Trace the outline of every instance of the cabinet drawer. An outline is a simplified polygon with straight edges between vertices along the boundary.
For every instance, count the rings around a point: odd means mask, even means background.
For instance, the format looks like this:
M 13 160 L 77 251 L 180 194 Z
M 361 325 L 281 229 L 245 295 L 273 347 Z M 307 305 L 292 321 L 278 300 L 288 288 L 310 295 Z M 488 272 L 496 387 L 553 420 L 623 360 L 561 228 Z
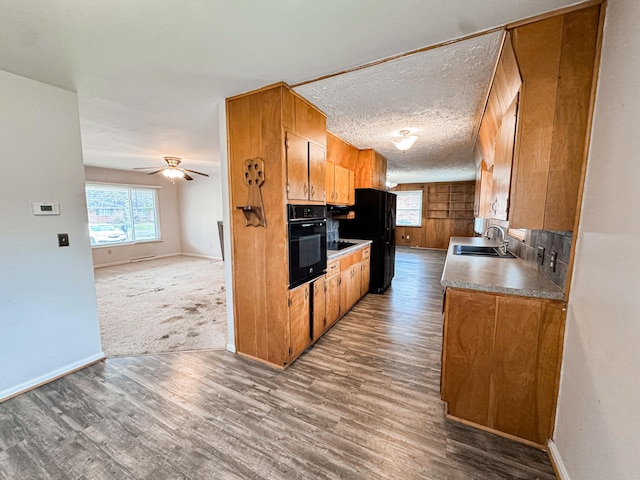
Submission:
M 344 271 L 353 265 L 360 262 L 362 258 L 362 250 L 357 251 L 349 254 L 342 257 L 340 262 L 341 266 L 341 271 Z
M 341 263 L 339 259 L 337 259 L 329 262 L 328 261 L 327 268 L 327 274 L 326 272 L 327 277 L 337 274 L 341 271 L 340 270 Z

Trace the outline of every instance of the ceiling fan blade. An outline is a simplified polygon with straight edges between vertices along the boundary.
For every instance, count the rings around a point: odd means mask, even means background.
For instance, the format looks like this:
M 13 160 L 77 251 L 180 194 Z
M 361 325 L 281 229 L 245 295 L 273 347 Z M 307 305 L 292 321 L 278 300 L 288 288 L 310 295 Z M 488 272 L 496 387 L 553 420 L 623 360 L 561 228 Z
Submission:
M 143 169 L 148 169 L 159 168 L 157 167 L 135 167 L 132 169 L 136 170 Z
M 193 178 L 183 171 L 184 175 L 183 178 L 189 181 L 193 180 Z
M 163 171 L 164 169 L 165 171 L 164 167 L 163 169 L 157 170 L 153 172 L 148 173 L 147 175 L 150 175 L 158 173 Z
M 183 169 L 184 171 L 188 171 L 188 172 L 204 176 L 209 177 L 209 175 L 204 173 L 199 172 L 187 169 Z

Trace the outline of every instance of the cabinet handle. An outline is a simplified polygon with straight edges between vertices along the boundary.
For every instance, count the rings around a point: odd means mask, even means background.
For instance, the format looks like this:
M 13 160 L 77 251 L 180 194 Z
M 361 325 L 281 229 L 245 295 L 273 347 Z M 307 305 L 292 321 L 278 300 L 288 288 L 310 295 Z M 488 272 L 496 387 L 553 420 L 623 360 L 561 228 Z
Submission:
M 306 194 L 308 191 L 308 187 L 306 183 L 304 185 L 304 193 Z
M 313 184 L 311 187 L 311 197 L 314 198 L 315 196 L 315 190 Z

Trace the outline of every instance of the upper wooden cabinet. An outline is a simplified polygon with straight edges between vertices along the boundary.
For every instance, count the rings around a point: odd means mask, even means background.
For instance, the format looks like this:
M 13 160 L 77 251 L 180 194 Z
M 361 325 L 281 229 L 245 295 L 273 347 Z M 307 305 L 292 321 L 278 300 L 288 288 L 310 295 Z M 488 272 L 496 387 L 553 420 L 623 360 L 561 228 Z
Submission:
M 518 135 L 511 192 L 512 208 L 509 217 L 509 227 L 562 231 L 573 230 L 577 211 L 582 173 L 586 158 L 591 110 L 594 92 L 594 70 L 599 48 L 598 35 L 601 9 L 598 5 L 515 28 L 512 32 L 513 45 L 524 83 L 520 98 Z
M 326 203 L 336 205 L 353 205 L 355 202 L 355 177 L 353 169 L 358 155 L 358 149 L 340 139 L 339 137 L 327 132 L 327 151 L 326 174 Z
M 371 188 L 386 191 L 387 159 L 373 149 L 365 149 L 358 152 L 355 170 L 355 188 Z
M 490 168 L 493 173 L 490 183 L 484 182 L 483 196 L 478 198 L 478 212 L 484 212 L 488 217 L 506 220 L 508 215 L 510 187 L 517 119 L 518 94 L 522 83 L 509 34 L 507 33 L 497 65 L 485 112 L 481 124 L 476 145 L 476 156 L 479 164 L 484 161 L 486 172 Z
M 291 132 L 285 132 L 285 143 L 287 174 L 287 198 L 291 201 L 312 201 L 325 202 L 325 152 L 323 147 L 298 135 Z

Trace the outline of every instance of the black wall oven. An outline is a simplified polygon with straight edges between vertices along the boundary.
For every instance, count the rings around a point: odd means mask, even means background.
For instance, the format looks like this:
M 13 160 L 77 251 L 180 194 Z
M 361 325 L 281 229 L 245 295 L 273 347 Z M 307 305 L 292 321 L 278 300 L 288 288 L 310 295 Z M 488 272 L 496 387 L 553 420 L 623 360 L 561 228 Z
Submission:
M 311 280 L 321 275 L 326 271 L 327 259 L 326 216 L 326 207 L 322 205 L 288 205 L 288 238 L 289 260 L 289 288 L 293 288 Z

